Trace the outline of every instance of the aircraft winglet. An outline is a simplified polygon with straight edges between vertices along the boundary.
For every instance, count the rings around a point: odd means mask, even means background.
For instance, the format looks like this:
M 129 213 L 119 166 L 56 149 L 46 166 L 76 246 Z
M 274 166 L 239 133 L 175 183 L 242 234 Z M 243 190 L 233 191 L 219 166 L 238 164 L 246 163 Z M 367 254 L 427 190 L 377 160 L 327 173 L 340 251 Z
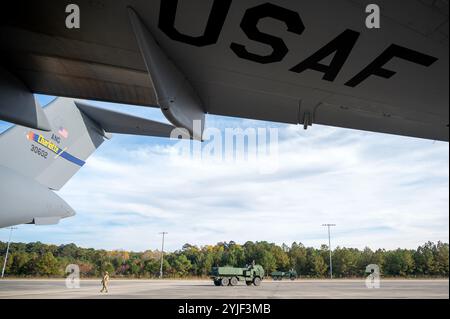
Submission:
M 165 53 L 155 40 L 151 33 L 143 23 L 136 12 L 129 6 L 128 11 L 131 24 L 149 75 L 153 83 L 158 101 L 162 111 L 168 120 L 176 126 L 187 129 L 195 140 L 202 140 L 202 135 L 204 127 L 205 115 L 204 108 L 200 99 L 186 77 Z M 196 121 L 201 122 L 198 129 Z

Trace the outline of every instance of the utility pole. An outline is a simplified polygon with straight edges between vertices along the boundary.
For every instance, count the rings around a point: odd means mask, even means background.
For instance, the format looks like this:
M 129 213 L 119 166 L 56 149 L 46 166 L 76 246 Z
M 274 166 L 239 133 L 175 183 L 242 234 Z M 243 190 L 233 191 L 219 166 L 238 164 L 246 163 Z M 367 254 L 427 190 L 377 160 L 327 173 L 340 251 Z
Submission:
M 163 277 L 163 264 L 164 248 L 164 243 L 165 235 L 169 233 L 166 232 L 162 232 L 158 234 L 162 234 L 162 244 L 161 255 L 160 272 L 160 276 L 159 276 L 161 280 Z
M 1 277 L 2 279 L 4 276 L 4 274 L 6 266 L 8 256 L 10 245 L 12 235 L 12 231 L 15 229 L 18 229 L 15 227 L 10 227 L 10 231 L 9 238 L 6 251 L 4 262 L 2 270 Z
M 330 279 L 333 279 L 332 268 L 332 257 L 331 240 L 331 234 L 330 227 L 335 226 L 337 225 L 335 224 L 322 224 L 322 226 L 326 226 L 328 229 L 329 249 L 329 255 L 330 273 Z

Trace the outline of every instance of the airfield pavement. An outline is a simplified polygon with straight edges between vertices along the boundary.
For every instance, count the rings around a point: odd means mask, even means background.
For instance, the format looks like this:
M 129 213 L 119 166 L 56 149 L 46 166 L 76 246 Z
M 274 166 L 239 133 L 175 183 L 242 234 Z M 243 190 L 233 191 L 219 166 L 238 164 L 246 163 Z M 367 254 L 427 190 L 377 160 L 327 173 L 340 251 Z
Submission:
M 249 298 L 255 299 L 274 298 L 339 298 L 344 299 L 367 298 L 440 298 L 449 299 L 449 280 L 382 280 L 380 289 L 367 289 L 363 280 L 316 280 L 274 281 L 270 279 L 263 281 L 260 287 L 242 285 L 223 287 L 215 287 L 211 281 L 203 280 L 111 280 L 108 294 L 100 293 L 101 285 L 99 280 L 81 280 L 80 288 L 72 289 L 66 288 L 64 280 L 6 280 L 0 280 L 0 299 L 13 298 L 49 299 L 94 298 L 145 298 L 170 299 L 175 298 L 179 299 L 228 298 L 232 299 Z

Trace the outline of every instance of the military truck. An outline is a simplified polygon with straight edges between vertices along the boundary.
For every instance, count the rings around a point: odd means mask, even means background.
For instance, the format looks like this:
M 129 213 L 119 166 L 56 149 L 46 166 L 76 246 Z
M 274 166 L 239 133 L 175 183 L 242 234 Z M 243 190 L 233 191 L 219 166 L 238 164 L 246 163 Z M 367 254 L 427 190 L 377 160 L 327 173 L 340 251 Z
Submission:
M 245 282 L 247 286 L 254 285 L 259 286 L 265 275 L 263 267 L 260 265 L 255 265 L 253 264 L 243 268 L 229 267 L 230 266 L 222 267 L 213 267 L 211 273 L 211 278 L 213 281 L 215 286 L 234 286 L 241 282 Z
M 291 280 L 295 280 L 297 277 L 297 273 L 294 269 L 291 270 L 287 272 L 279 271 L 275 271 L 271 273 L 271 276 L 273 280 L 281 280 L 284 278 L 290 279 Z

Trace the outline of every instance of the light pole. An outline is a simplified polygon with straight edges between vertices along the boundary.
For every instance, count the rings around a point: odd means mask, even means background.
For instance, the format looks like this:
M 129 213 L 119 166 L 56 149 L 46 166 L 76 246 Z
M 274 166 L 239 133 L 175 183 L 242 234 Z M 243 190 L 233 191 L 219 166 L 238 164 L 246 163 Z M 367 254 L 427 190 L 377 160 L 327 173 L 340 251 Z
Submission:
M 9 238 L 6 251 L 4 262 L 2 270 L 1 277 L 2 279 L 4 276 L 4 274 L 6 266 L 8 256 L 10 245 L 12 235 L 12 231 L 15 229 L 18 229 L 15 227 L 10 227 L 10 231 Z
M 162 232 L 158 234 L 162 234 L 162 244 L 161 255 L 160 272 L 160 276 L 159 276 L 161 280 L 163 277 L 163 263 L 164 247 L 164 243 L 165 235 L 169 233 L 166 232 Z
M 332 270 L 332 257 L 331 240 L 331 234 L 330 227 L 335 226 L 337 225 L 335 224 L 322 224 L 322 226 L 326 226 L 328 229 L 329 249 L 329 255 L 330 273 L 330 279 L 333 279 Z

